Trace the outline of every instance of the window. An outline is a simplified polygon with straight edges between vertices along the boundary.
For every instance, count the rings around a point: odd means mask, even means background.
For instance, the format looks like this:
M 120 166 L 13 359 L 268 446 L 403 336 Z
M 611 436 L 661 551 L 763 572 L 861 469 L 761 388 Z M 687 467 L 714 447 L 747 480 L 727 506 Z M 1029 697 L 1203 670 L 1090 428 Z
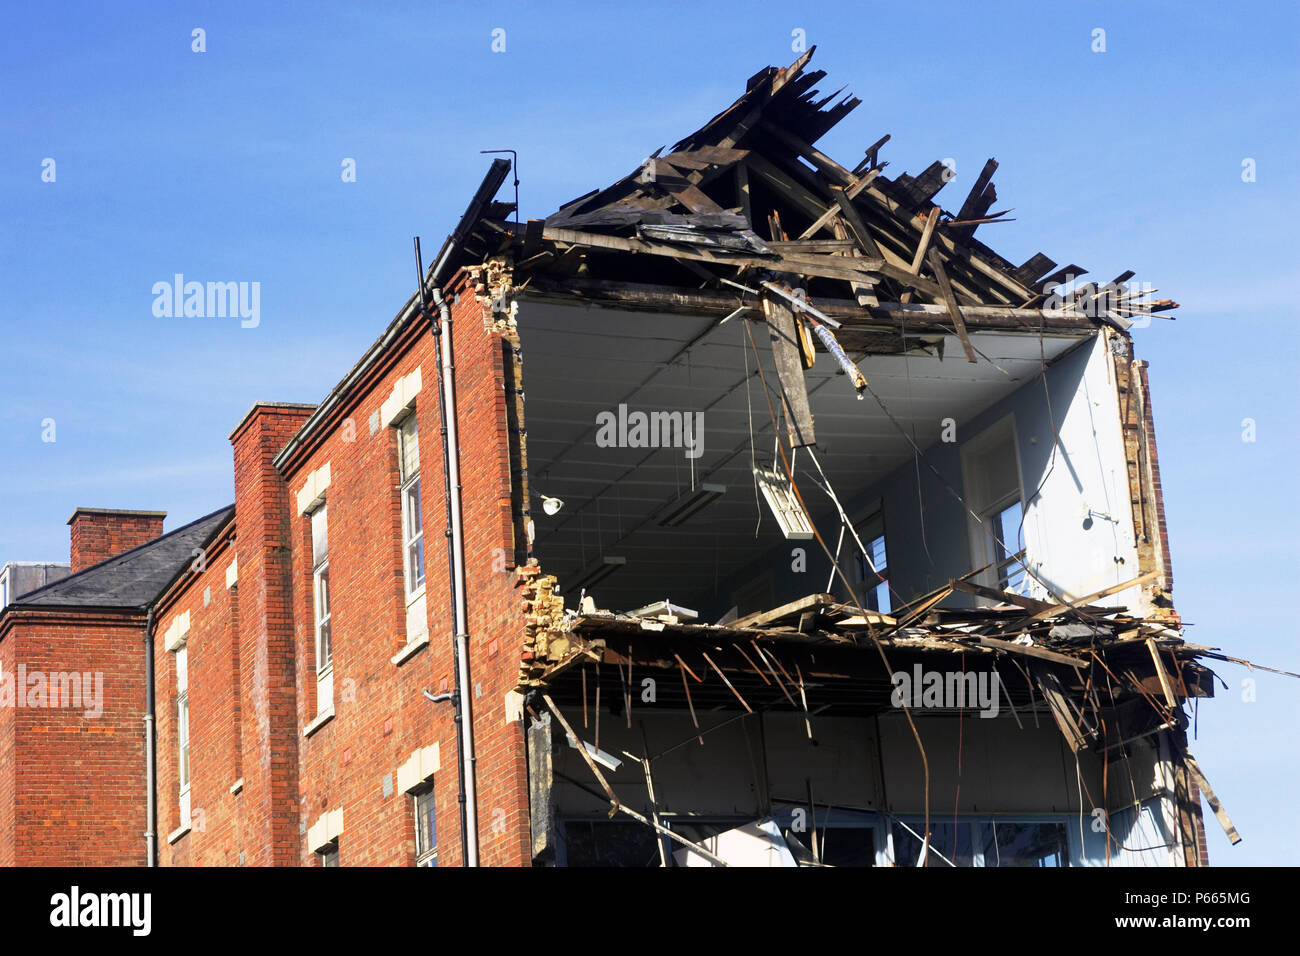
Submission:
M 190 755 L 188 693 L 187 648 L 183 646 L 176 651 L 175 659 L 177 678 L 177 717 L 176 732 L 178 751 L 177 771 L 179 788 L 179 807 L 182 826 L 189 822 L 190 814 L 189 800 L 190 792 Z
M 437 867 L 437 840 L 434 790 L 431 784 L 414 794 L 416 859 L 415 866 L 420 867 Z
M 969 520 L 972 568 L 986 568 L 980 576 L 981 584 L 1018 593 L 1030 583 L 1025 568 L 1027 550 L 1024 544 L 1026 527 L 1016 432 L 1013 417 L 1007 416 L 967 442 L 961 451 L 966 502 L 975 516 Z
M 403 550 L 404 558 L 407 602 L 412 601 L 423 592 L 425 580 L 424 550 L 421 507 L 418 438 L 416 417 L 413 411 L 403 421 L 399 430 L 399 466 L 401 482 Z
M 1020 593 L 1026 574 L 1023 562 L 1026 550 L 1020 546 L 1022 517 L 1023 512 L 1021 503 L 1018 497 L 1005 506 L 994 510 L 985 518 L 991 527 L 993 553 L 996 558 L 996 587 L 1015 593 Z
M 856 555 L 856 563 L 859 597 L 866 609 L 888 614 L 892 608 L 888 578 L 888 567 L 882 514 L 876 514 L 856 527 L 857 534 L 866 550 L 865 557 L 860 551 Z M 856 541 L 851 544 L 856 550 Z
M 339 852 L 338 843 L 334 842 L 324 847 L 317 853 L 322 867 L 339 867 Z
M 332 645 L 331 634 L 331 611 L 329 587 L 328 539 L 327 506 L 321 505 L 311 516 L 311 525 L 315 622 L 315 635 L 317 686 L 317 713 L 323 713 L 333 709 Z

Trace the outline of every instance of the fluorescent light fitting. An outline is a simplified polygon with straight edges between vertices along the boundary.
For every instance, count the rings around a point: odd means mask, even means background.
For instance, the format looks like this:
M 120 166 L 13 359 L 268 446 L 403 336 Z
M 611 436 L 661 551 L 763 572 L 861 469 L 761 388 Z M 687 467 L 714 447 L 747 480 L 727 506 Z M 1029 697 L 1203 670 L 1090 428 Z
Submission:
M 567 738 L 569 745 L 575 749 L 584 748 L 593 760 L 612 772 L 616 772 L 622 766 L 622 761 L 610 754 L 595 747 L 591 742 L 581 741 L 571 735 Z
M 667 506 L 655 518 L 660 526 L 673 527 L 681 524 L 726 492 L 726 486 L 720 484 L 702 483 L 693 490 L 683 495 Z
M 607 555 L 581 572 L 575 580 L 567 585 L 567 589 L 571 592 L 579 591 L 584 588 L 590 588 L 626 565 L 627 561 L 626 557 Z
M 806 540 L 814 537 L 811 521 L 799 500 L 795 495 L 787 476 L 778 472 L 755 467 L 753 470 L 765 499 L 785 537 L 794 540 Z

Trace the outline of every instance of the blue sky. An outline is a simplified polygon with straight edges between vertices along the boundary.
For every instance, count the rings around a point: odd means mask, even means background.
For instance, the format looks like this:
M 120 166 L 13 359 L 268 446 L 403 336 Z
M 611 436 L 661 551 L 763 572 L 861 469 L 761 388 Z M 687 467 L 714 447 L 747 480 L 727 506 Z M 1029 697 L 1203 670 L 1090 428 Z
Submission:
M 850 166 L 886 131 L 891 176 L 952 157 L 958 177 L 938 199 L 954 205 L 988 156 L 998 158 L 999 207 L 1014 206 L 1016 222 L 982 227 L 981 238 L 1016 263 L 1041 250 L 1104 281 L 1129 268 L 1183 305 L 1176 318 L 1134 333 L 1151 375 L 1178 605 L 1193 640 L 1287 670 L 1300 670 L 1293 583 L 1300 529 L 1295 500 L 1299 318 L 1295 302 L 1300 8 L 1294 3 L 872 4 L 823 3 L 111 4 L 4 5 L 0 19 L 0 560 L 67 560 L 67 517 L 77 505 L 168 510 L 170 529 L 233 500 L 228 433 L 254 400 L 319 401 L 392 317 L 412 290 L 411 235 L 435 250 L 460 214 L 488 164 L 479 149 L 518 149 L 523 217 L 543 217 L 564 201 L 616 179 L 729 104 L 756 70 L 793 61 L 792 30 L 803 30 L 831 89 L 844 83 L 865 102 L 818 145 Z M 1213 863 L 1293 863 L 1299 853 L 1300 682 L 1225 664 L 1218 669 L 1230 687 L 1202 706 L 1194 751 L 1246 840 L 1234 849 L 1207 820 Z M 261 283 L 260 325 L 242 329 L 238 319 L 155 318 L 151 287 L 174 276 Z M 191 51 L 193 28 L 206 30 L 206 53 Z M 356 183 L 341 182 L 343 159 L 356 160 Z M 505 52 L 491 51 L 493 29 L 505 29 Z M 1243 182 L 1243 160 L 1254 159 L 1255 182 Z M 55 181 L 42 182 L 44 159 L 54 159 Z M 1092 52 L 1096 28 L 1105 30 L 1105 52 Z M 1242 679 L 1253 676 L 1254 701 L 1243 700 Z M 1256 441 L 1241 440 L 1249 417 Z

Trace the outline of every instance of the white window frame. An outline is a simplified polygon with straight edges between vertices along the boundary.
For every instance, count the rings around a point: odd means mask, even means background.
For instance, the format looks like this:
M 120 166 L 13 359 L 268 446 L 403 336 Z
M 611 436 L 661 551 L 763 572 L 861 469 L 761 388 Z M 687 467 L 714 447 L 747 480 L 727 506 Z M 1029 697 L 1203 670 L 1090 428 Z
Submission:
M 187 825 L 190 819 L 191 765 L 190 742 L 190 720 L 188 694 L 188 653 L 186 645 L 182 645 L 175 652 L 175 659 L 177 684 L 176 719 L 178 802 L 179 814 L 182 826 Z
M 423 519 L 421 508 L 419 449 L 418 444 L 418 424 L 413 410 L 398 425 L 398 454 L 401 489 L 403 556 L 406 602 L 408 606 L 426 592 L 426 573 L 424 564 Z M 414 468 L 408 474 L 406 449 L 408 441 L 414 443 Z M 412 548 L 419 546 L 419 562 L 412 560 Z M 412 517 L 419 522 L 419 528 L 412 531 Z M 413 579 L 418 570 L 418 580 Z
M 323 502 L 309 514 L 311 521 L 312 591 L 317 688 L 317 715 L 333 711 L 332 603 L 329 588 L 328 518 L 327 504 Z M 323 527 L 325 542 L 322 559 L 316 560 L 318 520 Z
M 406 634 L 406 647 L 392 658 L 399 665 L 428 642 L 427 599 L 427 567 L 423 527 L 422 494 L 419 452 L 419 433 L 415 405 L 410 405 L 404 414 L 392 421 L 391 425 L 396 431 L 399 480 L 399 505 L 401 512 L 401 544 L 404 590 L 404 626 Z M 414 454 L 413 467 L 408 469 L 408 441 Z
M 415 867 L 438 867 L 438 849 L 436 827 L 436 798 L 432 780 L 427 785 L 411 793 L 415 827 Z M 427 844 L 429 835 L 422 826 L 422 821 L 427 818 L 421 811 L 428 809 L 427 819 L 432 820 L 432 842 Z
M 978 576 L 979 582 L 989 587 L 1000 589 L 998 565 L 1004 561 L 994 540 L 996 519 L 1001 512 L 1018 500 L 1021 504 L 1022 518 L 1026 516 L 1017 431 L 1013 414 L 1008 414 L 965 443 L 961 451 L 964 497 L 970 509 L 978 515 L 980 520 L 967 515 L 972 568 L 989 567 Z M 987 462 L 992 450 L 1004 444 L 1012 448 L 1015 485 L 1004 489 L 991 489 Z M 1018 551 L 1019 559 L 1029 568 L 1028 543 L 1026 537 L 1026 547 Z

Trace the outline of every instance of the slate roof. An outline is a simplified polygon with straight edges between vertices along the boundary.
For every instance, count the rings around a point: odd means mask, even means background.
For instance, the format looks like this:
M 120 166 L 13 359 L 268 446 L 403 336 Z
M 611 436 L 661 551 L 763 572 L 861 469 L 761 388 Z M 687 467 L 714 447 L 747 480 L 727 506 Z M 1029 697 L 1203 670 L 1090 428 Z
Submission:
M 150 604 L 184 569 L 193 558 L 193 549 L 205 547 L 234 515 L 235 510 L 232 504 L 153 540 L 56 582 L 22 595 L 10 605 L 17 608 L 46 607 L 142 608 Z

